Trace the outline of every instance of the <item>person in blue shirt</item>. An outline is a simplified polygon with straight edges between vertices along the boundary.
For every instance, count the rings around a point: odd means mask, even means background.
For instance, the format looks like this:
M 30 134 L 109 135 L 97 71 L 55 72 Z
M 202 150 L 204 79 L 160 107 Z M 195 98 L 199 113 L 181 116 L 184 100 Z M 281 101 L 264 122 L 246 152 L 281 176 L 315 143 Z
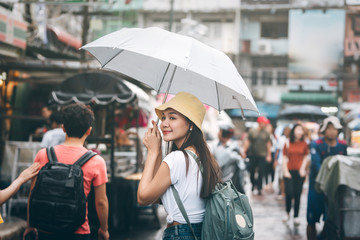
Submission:
M 323 160 L 329 156 L 338 155 L 347 155 L 347 145 L 345 141 L 338 139 L 338 136 L 342 128 L 342 126 L 338 118 L 334 116 L 330 116 L 324 120 L 322 125 L 320 131 L 324 136 L 312 142 L 310 147 L 311 159 L 308 196 L 307 219 L 308 224 L 307 227 L 307 238 L 310 240 L 317 239 L 316 226 L 316 222 L 319 222 L 322 214 L 324 221 L 326 219 L 325 202 L 324 194 L 316 192 L 315 187 L 315 180 L 318 173 L 322 164 Z M 323 232 L 318 238 L 319 240 L 323 236 Z

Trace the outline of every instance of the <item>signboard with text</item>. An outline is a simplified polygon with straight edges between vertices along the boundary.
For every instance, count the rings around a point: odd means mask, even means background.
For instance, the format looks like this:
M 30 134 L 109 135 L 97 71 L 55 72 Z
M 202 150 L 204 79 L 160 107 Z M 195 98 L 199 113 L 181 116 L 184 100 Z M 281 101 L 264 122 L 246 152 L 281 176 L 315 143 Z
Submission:
M 353 57 L 353 56 L 357 58 L 360 56 L 360 16 L 357 14 L 347 14 L 346 19 L 345 35 L 344 48 L 344 56 L 347 57 Z
M 4 42 L 11 45 L 24 49 L 26 48 L 26 40 L 27 24 L 25 21 L 19 20 L 19 17 L 14 15 L 13 13 L 5 9 L 0 7 L 0 42 Z

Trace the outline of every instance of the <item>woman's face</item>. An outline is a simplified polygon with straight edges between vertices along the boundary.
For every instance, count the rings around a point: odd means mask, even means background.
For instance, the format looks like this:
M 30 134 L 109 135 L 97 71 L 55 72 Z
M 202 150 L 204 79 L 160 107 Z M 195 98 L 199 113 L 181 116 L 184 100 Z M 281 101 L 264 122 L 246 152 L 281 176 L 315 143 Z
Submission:
M 295 141 L 296 140 L 300 140 L 304 135 L 304 130 L 302 126 L 298 125 L 294 130 Z
M 173 141 L 176 145 L 179 149 L 180 148 L 185 140 L 187 134 L 189 130 L 190 126 L 189 122 L 186 120 L 185 116 L 173 109 L 169 108 L 162 112 L 162 121 L 160 127 L 161 130 L 163 134 L 163 137 L 164 141 Z

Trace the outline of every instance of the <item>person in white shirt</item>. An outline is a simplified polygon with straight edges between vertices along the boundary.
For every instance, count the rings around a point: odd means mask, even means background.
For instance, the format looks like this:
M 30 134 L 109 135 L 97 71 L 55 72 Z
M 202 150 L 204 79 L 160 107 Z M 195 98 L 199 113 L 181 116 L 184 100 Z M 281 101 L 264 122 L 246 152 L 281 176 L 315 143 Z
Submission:
M 274 183 L 278 183 L 279 186 L 278 197 L 277 197 L 279 200 L 284 198 L 285 196 L 285 189 L 284 185 L 282 168 L 283 150 L 286 143 L 288 144 L 290 133 L 291 130 L 289 126 L 286 126 L 283 131 L 283 133 L 278 139 L 276 147 L 274 166 L 275 168 L 275 176 Z
M 172 239 L 177 238 L 195 239 L 192 232 L 187 224 L 178 207 L 172 192 L 171 185 L 175 187 L 184 206 L 197 239 L 201 239 L 201 234 L 202 224 L 205 212 L 205 198 L 209 196 L 214 189 L 216 184 L 221 181 L 221 171 L 216 161 L 210 152 L 202 131 L 202 123 L 206 111 L 202 103 L 194 96 L 185 92 L 180 92 L 168 102 L 154 109 L 161 122 L 160 127 L 165 142 L 173 141 L 172 150 L 162 161 L 161 150 L 161 142 L 162 138 L 154 120 L 153 125 L 144 136 L 143 142 L 148 151 L 144 170 L 138 188 L 138 203 L 141 205 L 148 205 L 154 203 L 160 198 L 167 213 L 167 227 L 164 232 L 163 239 Z M 200 172 L 199 166 L 194 158 L 196 155 L 199 160 L 203 173 Z
M 61 114 L 57 111 L 53 111 L 50 116 L 51 126 L 52 129 L 46 132 L 43 137 L 40 146 L 43 148 L 51 147 L 62 144 L 65 142 L 65 138 L 66 134 L 63 130 L 62 125 Z
M 246 168 L 245 163 L 241 156 L 240 151 L 240 147 L 238 142 L 233 140 L 232 138 L 235 132 L 235 128 L 233 124 L 225 123 L 219 123 L 218 140 L 213 142 L 209 147 L 211 152 L 218 163 L 221 169 L 222 173 L 222 179 L 224 182 L 231 179 L 235 186 L 238 191 L 242 193 L 245 193 L 243 186 L 244 180 L 243 182 L 244 175 Z

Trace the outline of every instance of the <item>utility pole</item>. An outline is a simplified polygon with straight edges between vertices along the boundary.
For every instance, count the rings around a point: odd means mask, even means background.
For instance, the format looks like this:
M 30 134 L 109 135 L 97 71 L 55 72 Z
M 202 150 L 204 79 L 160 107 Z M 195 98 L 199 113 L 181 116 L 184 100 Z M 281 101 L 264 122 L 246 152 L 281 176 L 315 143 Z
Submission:
M 89 30 L 89 6 L 87 3 L 83 8 L 83 20 L 82 27 L 83 25 L 82 38 L 82 46 L 84 46 L 87 42 L 87 37 Z M 86 56 L 86 53 L 83 49 L 81 52 L 81 60 L 85 60 Z M 88 1 L 89 0 L 85 1 L 88 2 Z
M 241 47 L 242 45 L 240 36 L 241 34 L 241 0 L 239 0 L 238 5 L 235 10 L 235 30 L 234 32 L 236 37 L 235 38 L 235 57 L 234 61 L 235 65 L 239 72 L 240 72 L 240 61 Z
M 172 32 L 173 19 L 174 15 L 173 17 L 174 13 L 174 0 L 170 0 L 170 9 L 169 24 L 169 31 Z

